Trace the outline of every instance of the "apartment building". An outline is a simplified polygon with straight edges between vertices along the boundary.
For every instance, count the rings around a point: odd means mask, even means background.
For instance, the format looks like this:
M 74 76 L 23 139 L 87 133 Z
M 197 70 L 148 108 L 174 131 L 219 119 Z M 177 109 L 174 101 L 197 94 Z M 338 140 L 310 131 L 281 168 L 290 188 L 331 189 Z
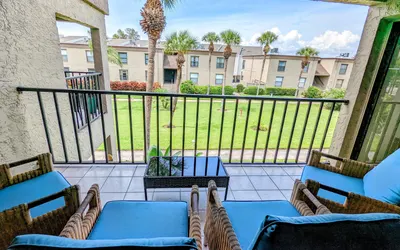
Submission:
M 315 86 L 322 89 L 339 88 L 347 89 L 351 72 L 355 60 L 346 58 L 331 58 L 311 57 L 308 65 L 301 71 L 301 64 L 303 57 L 299 56 L 279 55 L 272 54 L 267 56 L 261 81 L 261 86 L 272 87 L 278 87 L 297 88 L 301 90 L 305 89 L 311 86 Z M 263 55 L 247 55 L 243 57 L 241 75 L 241 83 L 248 85 L 257 85 L 260 80 L 263 59 Z
M 109 62 L 110 76 L 110 81 L 134 81 L 147 82 L 148 56 L 148 42 L 144 40 L 134 41 L 127 39 L 112 39 L 108 41 L 108 45 L 116 49 L 122 62 L 122 67 Z M 198 49 L 189 51 L 185 56 L 186 61 L 182 70 L 182 81 L 191 80 L 196 84 L 201 85 L 208 85 L 210 80 L 211 85 L 222 85 L 224 77 L 224 63 L 223 50 L 214 52 L 211 59 L 211 71 L 209 75 L 209 56 L 207 46 L 200 46 Z M 93 55 L 89 48 L 87 37 L 60 37 L 61 52 L 63 56 L 65 70 L 74 71 L 93 71 Z M 168 55 L 164 53 L 163 47 L 163 43 L 158 43 L 155 58 L 155 82 L 158 82 L 166 88 L 172 90 L 176 90 L 175 86 L 177 74 L 177 67 L 175 55 Z M 233 81 L 233 74 L 236 54 L 234 51 L 228 63 L 227 70 L 227 85 L 231 85 Z

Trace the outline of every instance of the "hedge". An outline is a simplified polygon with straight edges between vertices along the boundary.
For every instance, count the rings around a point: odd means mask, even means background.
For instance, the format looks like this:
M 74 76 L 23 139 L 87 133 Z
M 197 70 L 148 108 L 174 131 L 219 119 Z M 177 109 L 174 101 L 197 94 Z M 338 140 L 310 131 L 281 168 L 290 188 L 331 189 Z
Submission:
M 265 89 L 266 91 L 266 95 L 281 96 L 295 96 L 296 94 L 296 88 L 287 88 L 273 87 L 269 87 Z
M 244 90 L 245 89 L 244 85 L 239 83 L 238 85 L 237 83 L 236 90 L 238 93 L 242 93 Z
M 135 91 L 146 91 L 146 84 L 145 82 L 129 81 L 122 81 L 124 82 L 118 81 L 112 81 L 111 80 L 110 85 L 111 90 L 116 90 Z M 153 90 L 155 90 L 161 88 L 161 85 L 157 82 L 156 81 L 153 85 Z
M 312 86 L 310 87 L 302 93 L 303 97 L 308 98 L 321 98 L 323 97 L 323 93 L 319 88 Z
M 208 86 L 202 86 L 194 85 L 192 81 L 188 80 L 181 83 L 180 89 L 181 93 L 186 94 L 207 94 L 208 90 Z M 222 86 L 211 86 L 210 89 L 210 94 L 213 95 L 221 95 L 222 93 Z M 235 89 L 231 86 L 225 86 L 225 95 L 232 95 L 235 91 Z
M 256 86 L 251 86 L 244 89 L 244 94 L 251 95 L 257 95 L 257 89 L 258 87 Z M 262 87 L 259 88 L 259 92 L 258 94 L 260 95 L 264 95 L 265 93 L 265 92 L 264 88 L 260 88 Z

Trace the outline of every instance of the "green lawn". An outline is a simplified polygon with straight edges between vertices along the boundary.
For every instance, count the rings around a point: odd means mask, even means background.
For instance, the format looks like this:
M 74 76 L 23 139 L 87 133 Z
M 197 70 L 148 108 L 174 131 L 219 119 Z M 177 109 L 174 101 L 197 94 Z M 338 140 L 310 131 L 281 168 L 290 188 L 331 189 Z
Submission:
M 121 150 L 130 150 L 130 130 L 128 105 L 128 101 L 119 100 L 118 103 L 118 115 Z M 142 102 L 138 101 L 131 102 L 132 112 L 133 134 L 134 146 L 135 150 L 144 148 L 143 128 Z M 197 146 L 199 150 L 206 149 L 208 129 L 210 102 L 200 102 Z M 196 121 L 196 102 L 187 102 L 185 138 L 185 149 L 194 149 Z M 221 104 L 218 99 L 213 101 L 209 149 L 218 149 L 218 145 L 220 137 L 221 121 Z M 221 149 L 229 149 L 231 145 L 235 103 L 229 100 L 226 104 L 225 118 L 224 120 Z M 242 148 L 248 103 L 242 99 L 239 104 L 233 148 L 240 149 Z M 173 120 L 173 140 L 172 138 L 173 149 L 182 149 L 183 121 L 183 102 L 178 102 L 177 108 Z M 245 148 L 251 150 L 254 146 L 256 131 L 250 127 L 257 125 L 260 108 L 260 101 L 253 101 L 251 104 Z M 277 145 L 285 103 L 279 101 L 276 105 L 274 117 L 271 129 L 270 140 L 268 148 L 272 149 L 277 148 Z M 296 103 L 288 105 L 286 117 L 284 123 L 283 131 L 279 148 L 288 148 L 290 134 L 295 117 Z M 291 148 L 298 148 L 302 131 L 303 130 L 308 104 L 300 105 L 291 145 Z M 170 145 L 169 137 L 170 129 L 163 126 L 169 124 L 169 110 L 162 109 L 160 104 L 160 124 L 159 128 L 160 134 L 160 144 L 163 149 Z M 311 142 L 312 135 L 314 130 L 320 104 L 313 104 L 311 110 L 302 146 L 302 148 L 308 148 Z M 330 110 L 323 109 L 317 131 L 313 147 L 319 148 L 329 116 Z M 338 115 L 338 111 L 334 111 L 332 118 L 324 145 L 325 148 L 330 146 L 333 133 L 336 123 Z M 272 106 L 272 102 L 265 102 L 262 114 L 262 126 L 268 127 L 270 119 Z M 151 132 L 151 145 L 156 145 L 156 133 L 157 129 L 155 104 L 153 106 Z M 257 148 L 264 150 L 268 131 L 259 131 Z

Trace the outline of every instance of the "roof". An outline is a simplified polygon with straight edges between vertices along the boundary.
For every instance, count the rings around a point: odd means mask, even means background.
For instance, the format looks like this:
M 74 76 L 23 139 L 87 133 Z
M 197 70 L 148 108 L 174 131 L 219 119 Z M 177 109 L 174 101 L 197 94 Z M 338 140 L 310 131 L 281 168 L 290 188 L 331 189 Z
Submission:
M 318 62 L 316 71 L 315 75 L 318 76 L 330 76 L 330 75 L 326 69 L 319 63 Z

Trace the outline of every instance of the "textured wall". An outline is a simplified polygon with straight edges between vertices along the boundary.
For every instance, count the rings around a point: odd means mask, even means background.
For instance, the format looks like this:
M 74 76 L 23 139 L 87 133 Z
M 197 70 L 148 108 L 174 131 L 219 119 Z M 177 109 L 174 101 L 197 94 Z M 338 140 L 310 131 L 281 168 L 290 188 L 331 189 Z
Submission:
M 80 0 L 49 1 L 47 0 L 25 1 L 3 0 L 0 3 L 0 153 L 0 162 L 7 162 L 32 156 L 48 150 L 36 94 L 26 92 L 19 94 L 16 90 L 16 86 L 65 88 L 65 81 L 63 71 L 63 66 L 56 23 L 56 16 L 67 17 L 87 26 L 100 29 L 100 37 L 99 42 L 105 43 L 106 39 L 104 14 Z M 68 100 L 66 95 L 59 95 L 60 110 L 70 159 L 77 159 L 75 141 Z M 52 96 L 44 93 L 43 99 L 56 159 L 62 159 L 62 149 Z M 98 52 L 97 59 L 105 63 L 98 68 L 102 70 L 104 79 L 109 78 L 106 50 L 104 45 L 102 50 Z M 87 130 L 79 131 L 84 160 L 90 156 L 89 143 L 87 139 Z M 100 130 L 95 128 L 94 145 L 99 145 L 102 140 Z M 107 134 L 113 134 L 113 119 L 107 119 Z M 99 126 L 100 121 L 96 121 L 93 125 Z

